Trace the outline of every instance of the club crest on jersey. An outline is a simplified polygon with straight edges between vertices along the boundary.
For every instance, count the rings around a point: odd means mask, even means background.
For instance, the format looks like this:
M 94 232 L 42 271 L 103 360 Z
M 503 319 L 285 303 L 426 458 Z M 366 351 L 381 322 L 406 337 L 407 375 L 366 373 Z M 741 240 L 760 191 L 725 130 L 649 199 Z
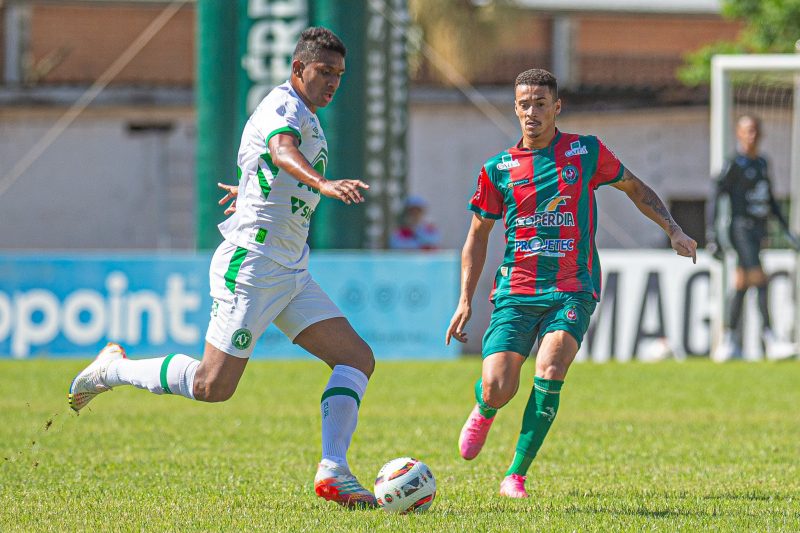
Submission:
M 561 176 L 564 182 L 568 184 L 573 184 L 577 182 L 579 177 L 579 172 L 577 168 L 573 165 L 568 165 L 563 167 L 561 171 Z
M 588 154 L 588 150 L 585 146 L 581 145 L 580 140 L 570 143 L 570 149 L 565 152 L 565 157 L 571 157 L 577 155 L 584 155 Z
M 500 170 L 507 170 L 511 168 L 519 167 L 520 165 L 519 161 L 513 159 L 511 155 L 502 155 L 501 162 L 497 164 L 496 168 Z

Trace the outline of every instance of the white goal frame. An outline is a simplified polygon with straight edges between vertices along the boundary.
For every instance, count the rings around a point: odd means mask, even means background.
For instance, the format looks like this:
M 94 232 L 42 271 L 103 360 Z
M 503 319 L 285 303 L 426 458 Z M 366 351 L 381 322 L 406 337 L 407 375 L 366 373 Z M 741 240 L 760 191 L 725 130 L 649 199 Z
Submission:
M 712 177 L 719 175 L 723 167 L 726 155 L 732 152 L 734 140 L 732 109 L 733 105 L 733 93 L 731 83 L 731 73 L 766 72 L 796 72 L 793 96 L 792 125 L 792 138 L 794 143 L 800 143 L 800 53 L 789 54 L 716 55 L 712 59 L 711 68 L 710 123 L 710 172 Z M 800 234 L 800 145 L 791 151 L 790 170 L 790 225 L 794 234 Z M 721 337 L 723 326 L 724 303 L 728 274 L 725 261 L 723 262 L 716 286 L 716 302 L 720 311 L 711 315 L 712 350 Z M 800 274 L 795 268 L 795 318 L 793 330 L 795 342 L 800 341 Z M 798 41 L 798 52 L 800 52 L 800 41 Z

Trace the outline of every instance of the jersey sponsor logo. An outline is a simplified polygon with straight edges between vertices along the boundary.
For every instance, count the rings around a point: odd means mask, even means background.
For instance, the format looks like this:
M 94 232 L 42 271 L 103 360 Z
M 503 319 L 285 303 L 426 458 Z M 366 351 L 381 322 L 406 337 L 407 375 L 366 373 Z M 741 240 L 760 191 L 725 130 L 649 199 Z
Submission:
M 500 170 L 507 170 L 511 168 L 519 167 L 520 165 L 519 161 L 513 159 L 511 155 L 502 155 L 501 162 L 497 164 L 496 168 Z
M 293 214 L 298 213 L 299 211 L 300 216 L 309 221 L 314 211 L 304 200 L 296 197 L 291 197 L 291 209 Z
M 534 215 L 518 218 L 515 224 L 520 227 L 575 227 L 574 213 L 569 212 L 562 212 L 557 209 L 562 206 L 567 204 L 567 200 L 571 198 L 570 196 L 555 196 L 542 204 Z
M 524 179 L 516 180 L 509 183 L 509 187 L 511 188 L 527 184 L 531 182 L 531 180 L 527 178 Z
M 573 184 L 577 182 L 580 175 L 578 169 L 573 165 L 568 165 L 563 167 L 561 171 L 561 176 L 564 182 L 568 184 Z
M 577 155 L 584 155 L 588 154 L 588 150 L 585 146 L 581 145 L 580 140 L 570 143 L 570 149 L 565 152 L 565 157 L 571 157 Z
M 325 138 L 317 124 L 315 119 L 312 117 L 310 121 L 312 128 L 312 138 L 316 139 L 325 140 Z
M 564 257 L 566 252 L 571 252 L 575 250 L 575 239 L 543 239 L 540 237 L 536 236 L 528 240 L 518 241 L 515 242 L 515 252 L 520 252 L 526 254 L 525 257 L 536 255 L 540 255 L 550 257 Z
M 535 213 L 534 215 L 517 219 L 516 225 L 523 227 L 575 227 L 574 215 L 570 212 L 546 212 L 544 213 Z
M 252 334 L 249 329 L 244 328 L 240 328 L 234 332 L 231 338 L 231 342 L 236 348 L 240 350 L 244 350 L 248 348 L 252 341 Z

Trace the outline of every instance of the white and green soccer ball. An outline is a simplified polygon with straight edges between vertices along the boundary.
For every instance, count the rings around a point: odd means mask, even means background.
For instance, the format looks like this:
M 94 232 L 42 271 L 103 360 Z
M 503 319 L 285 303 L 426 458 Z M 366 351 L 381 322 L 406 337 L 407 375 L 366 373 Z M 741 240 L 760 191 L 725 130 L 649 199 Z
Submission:
M 404 514 L 414 512 L 423 512 L 431 506 L 436 493 L 436 482 L 431 470 L 422 462 L 410 457 L 401 457 L 388 462 L 379 471 L 376 479 L 374 492 L 378 505 L 388 512 Z

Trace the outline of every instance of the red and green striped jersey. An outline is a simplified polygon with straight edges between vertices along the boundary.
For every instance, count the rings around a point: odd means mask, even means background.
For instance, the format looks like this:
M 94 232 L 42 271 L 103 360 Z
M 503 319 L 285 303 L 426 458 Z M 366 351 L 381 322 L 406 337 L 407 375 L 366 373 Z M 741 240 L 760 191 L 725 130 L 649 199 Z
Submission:
M 601 271 L 595 240 L 597 221 L 595 190 L 600 186 L 616 182 L 623 177 L 624 167 L 612 152 L 596 137 L 565 133 L 557 130 L 553 140 L 547 147 L 533 151 L 515 146 L 494 156 L 485 163 L 478 177 L 477 189 L 469 204 L 469 209 L 484 217 L 494 219 L 504 218 L 506 241 L 504 259 L 497 272 L 490 299 L 497 305 L 505 303 L 520 304 L 530 303 L 536 295 L 555 291 L 591 293 L 597 301 L 601 287 Z

